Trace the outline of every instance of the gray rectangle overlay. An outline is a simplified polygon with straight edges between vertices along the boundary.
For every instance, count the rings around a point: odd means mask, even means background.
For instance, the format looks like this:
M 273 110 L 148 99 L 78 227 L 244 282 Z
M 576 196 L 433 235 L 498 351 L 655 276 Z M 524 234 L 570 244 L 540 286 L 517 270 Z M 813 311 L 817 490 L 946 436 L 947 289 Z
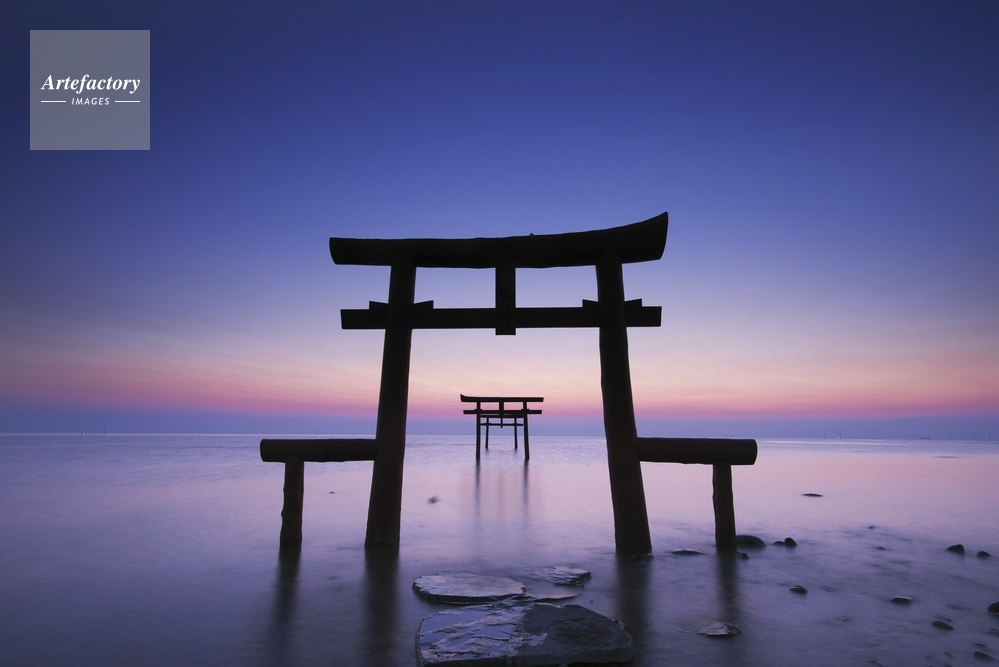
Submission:
M 149 30 L 31 30 L 30 35 L 30 150 L 150 150 L 150 34 Z

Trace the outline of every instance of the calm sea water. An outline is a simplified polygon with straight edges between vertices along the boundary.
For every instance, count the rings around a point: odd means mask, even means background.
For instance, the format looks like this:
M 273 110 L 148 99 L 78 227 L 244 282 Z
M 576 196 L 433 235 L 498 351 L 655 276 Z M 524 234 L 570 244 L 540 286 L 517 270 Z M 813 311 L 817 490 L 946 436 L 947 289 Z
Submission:
M 0 664 L 9 665 L 415 665 L 414 638 L 421 618 L 443 607 L 420 600 L 410 588 L 415 577 L 448 569 L 515 576 L 532 566 L 563 565 L 586 568 L 594 574 L 576 602 L 623 622 L 636 641 L 634 665 L 911 665 L 974 664 L 974 649 L 999 656 L 999 618 L 985 612 L 999 597 L 999 443 L 922 441 L 762 441 L 756 466 L 734 468 L 734 489 L 739 532 L 757 534 L 768 542 L 791 536 L 800 544 L 795 550 L 770 545 L 740 561 L 714 555 L 710 467 L 643 463 L 655 558 L 643 563 L 616 556 L 603 439 L 534 437 L 529 465 L 507 437 L 495 438 L 477 467 L 469 437 L 411 437 L 407 448 L 401 546 L 397 557 L 364 554 L 363 544 L 371 463 L 307 464 L 303 549 L 299 559 L 280 559 L 278 552 L 283 465 L 260 462 L 257 435 L 0 435 Z M 695 631 L 716 621 L 735 623 L 744 634 L 729 640 L 706 639 Z M 930 626 L 938 615 L 951 619 L 953 631 Z M 912 596 L 913 604 L 902 607 L 887 602 L 894 595 Z M 945 551 L 954 542 L 967 546 L 964 557 Z M 679 548 L 700 549 L 702 556 L 672 555 Z M 788 592 L 795 583 L 807 587 L 807 596 Z M 521 578 L 532 592 L 545 590 L 539 583 Z

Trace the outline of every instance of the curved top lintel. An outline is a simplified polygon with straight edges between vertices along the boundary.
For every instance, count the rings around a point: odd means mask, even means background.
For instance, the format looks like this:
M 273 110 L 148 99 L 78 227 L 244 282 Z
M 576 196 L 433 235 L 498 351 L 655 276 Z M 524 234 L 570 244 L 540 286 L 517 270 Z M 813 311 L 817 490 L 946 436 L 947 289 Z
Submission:
M 346 265 L 390 266 L 404 263 L 423 268 L 491 268 L 499 266 L 518 268 L 545 268 L 595 265 L 607 250 L 614 251 L 623 264 L 659 260 L 664 252 L 668 226 L 668 213 L 664 213 L 645 221 L 607 229 L 559 234 L 467 239 L 376 239 L 330 238 L 330 252 L 334 263 Z

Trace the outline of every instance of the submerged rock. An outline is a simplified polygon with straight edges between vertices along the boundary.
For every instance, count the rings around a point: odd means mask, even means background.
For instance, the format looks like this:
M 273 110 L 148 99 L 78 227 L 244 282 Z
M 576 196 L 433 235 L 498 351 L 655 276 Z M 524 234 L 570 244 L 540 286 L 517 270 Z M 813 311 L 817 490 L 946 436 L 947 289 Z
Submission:
M 809 492 L 810 493 L 806 493 L 802 494 L 803 496 L 808 497 L 823 497 L 823 495 L 821 494 Z
M 633 640 L 619 623 L 579 605 L 556 606 L 547 604 L 504 601 L 486 606 L 475 606 L 439 612 L 422 619 L 416 641 L 419 665 L 557 665 L 576 663 L 628 662 L 632 659 Z
M 999 628 L 990 628 L 986 630 L 986 634 L 987 633 L 994 636 L 999 636 Z
M 789 537 L 788 537 L 784 539 L 784 546 L 791 548 L 796 547 L 797 543 L 793 538 Z
M 413 584 L 414 590 L 423 598 L 433 602 L 442 602 L 450 604 L 472 604 L 497 601 L 506 598 L 523 594 L 526 589 L 521 583 L 509 578 L 479 575 L 461 571 L 446 571 L 435 575 L 420 576 Z
M 790 591 L 799 594 L 807 594 L 807 589 L 803 586 L 799 585 L 795 585 L 789 588 Z
M 766 543 L 759 537 L 752 535 L 736 535 L 736 545 L 747 548 L 762 548 L 766 546 Z
M 987 609 L 989 613 L 999 614 L 999 601 L 998 601 L 989 605 L 988 609 Z
M 977 659 L 991 661 L 995 659 L 992 655 L 980 649 L 975 649 L 973 652 L 973 656 Z
M 549 567 L 531 568 L 528 572 L 529 576 L 547 581 L 555 585 L 566 586 L 583 586 L 591 577 L 591 572 L 582 569 L 563 566 L 553 566 Z
M 697 633 L 708 637 L 716 638 L 737 636 L 742 633 L 741 629 L 729 623 L 718 622 L 697 631 Z
M 744 560 L 748 560 L 749 559 L 749 555 L 744 552 L 738 551 L 736 553 L 736 557 Z
M 890 603 L 901 605 L 910 605 L 913 601 L 911 597 L 907 596 L 895 596 L 890 599 Z
M 679 549 L 672 552 L 675 555 L 683 555 L 687 556 L 692 555 L 703 555 L 703 552 L 697 550 L 691 549 Z
M 992 555 L 990 553 L 982 550 L 981 550 L 976 553 L 977 557 L 982 558 L 988 558 Z
M 946 550 L 953 553 L 964 554 L 965 550 L 963 544 L 956 544 L 949 546 Z
M 953 630 L 952 619 L 945 617 L 940 616 L 933 620 L 931 624 L 934 627 L 945 630 Z

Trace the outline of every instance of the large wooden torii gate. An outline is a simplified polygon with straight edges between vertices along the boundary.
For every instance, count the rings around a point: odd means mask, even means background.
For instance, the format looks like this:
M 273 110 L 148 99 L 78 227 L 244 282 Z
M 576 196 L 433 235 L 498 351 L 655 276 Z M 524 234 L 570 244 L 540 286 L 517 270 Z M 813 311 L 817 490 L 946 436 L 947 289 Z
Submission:
M 735 531 L 731 484 L 731 464 L 754 464 L 757 450 L 755 440 L 711 439 L 638 438 L 629 365 L 627 330 L 629 326 L 661 326 L 661 306 L 643 306 L 641 300 L 625 301 L 622 264 L 659 260 L 665 248 L 669 216 L 665 213 L 645 221 L 610 229 L 553 235 L 462 239 L 372 239 L 330 238 L 330 253 L 336 265 L 391 266 L 388 303 L 370 302 L 368 309 L 340 311 L 343 329 L 385 329 L 375 440 L 355 439 L 262 440 L 262 460 L 285 462 L 285 496 L 281 537 L 282 545 L 300 545 L 304 470 L 304 461 L 374 460 L 365 547 L 398 546 L 399 540 L 412 330 L 491 328 L 499 335 L 515 335 L 518 328 L 598 327 L 603 412 L 617 550 L 632 553 L 648 553 L 652 550 L 640 461 L 713 464 L 717 547 L 721 549 L 735 549 Z M 584 300 L 580 307 L 526 308 L 516 307 L 516 269 L 588 266 L 596 266 L 597 302 Z M 494 308 L 435 308 L 433 301 L 414 303 L 416 268 L 471 268 L 496 270 Z

